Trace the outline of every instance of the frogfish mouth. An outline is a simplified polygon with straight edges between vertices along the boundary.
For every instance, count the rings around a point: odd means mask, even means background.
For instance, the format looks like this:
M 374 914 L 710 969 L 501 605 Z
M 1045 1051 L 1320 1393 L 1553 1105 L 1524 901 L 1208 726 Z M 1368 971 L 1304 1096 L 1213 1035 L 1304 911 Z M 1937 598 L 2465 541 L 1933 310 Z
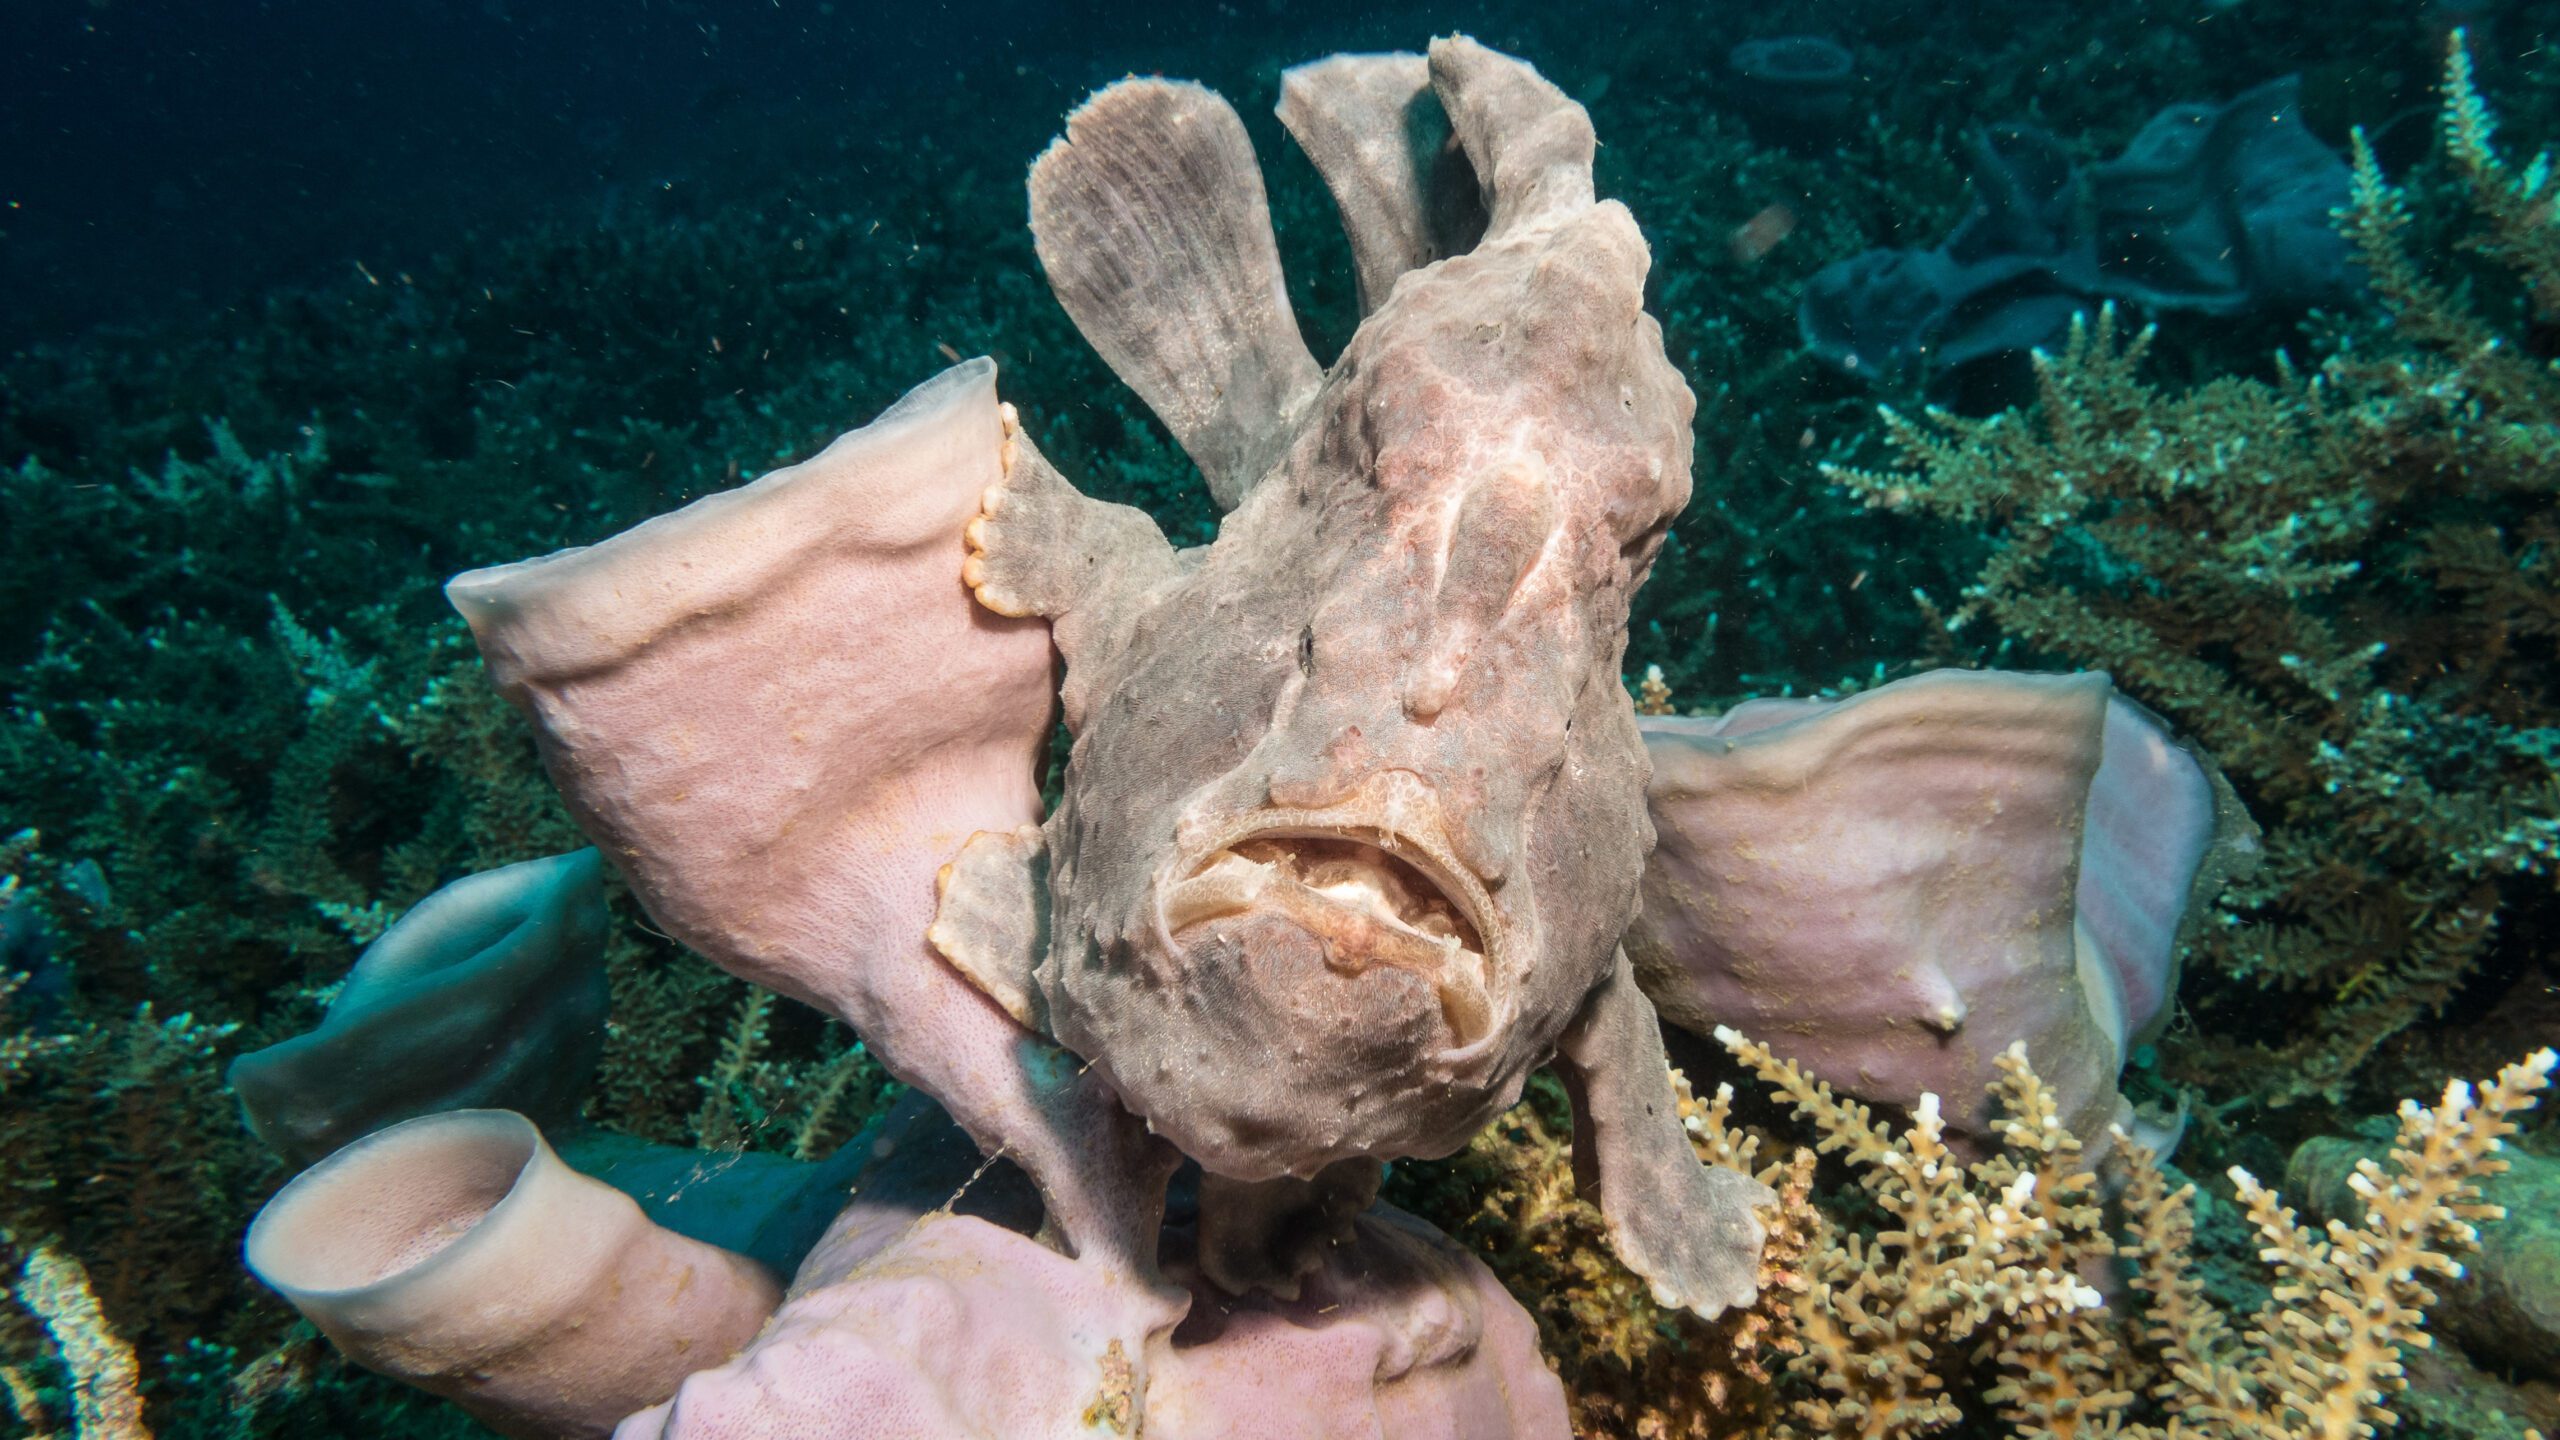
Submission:
M 1414 978 L 1435 997 L 1448 1043 L 1439 1060 L 1453 1066 L 1488 1039 L 1500 1021 L 1492 988 L 1498 965 L 1485 934 L 1492 898 L 1432 830 L 1401 828 L 1378 812 L 1408 807 L 1371 803 L 1320 811 L 1270 811 L 1247 817 L 1214 838 L 1196 858 L 1182 852 L 1158 884 L 1158 939 L 1167 952 L 1233 950 L 1244 925 L 1282 924 L 1304 934 L 1330 973 L 1351 980 L 1383 967 Z M 1378 788 L 1399 796 L 1420 786 L 1403 772 L 1390 772 Z

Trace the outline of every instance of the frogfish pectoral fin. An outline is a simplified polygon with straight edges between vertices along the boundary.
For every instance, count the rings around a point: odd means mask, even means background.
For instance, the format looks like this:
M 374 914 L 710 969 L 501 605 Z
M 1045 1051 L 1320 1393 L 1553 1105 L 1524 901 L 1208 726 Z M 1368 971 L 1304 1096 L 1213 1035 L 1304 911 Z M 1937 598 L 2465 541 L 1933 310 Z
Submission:
M 1728 1308 L 1750 1305 L 1757 1296 L 1764 1229 L 1754 1210 L 1776 1202 L 1770 1189 L 1738 1171 L 1704 1164 L 1690 1143 L 1680 1116 L 1656 1015 L 1637 984 L 1624 950 L 1559 1043 L 1557 1061 L 1575 1105 L 1574 1164 L 1578 1182 L 1604 1215 L 1612 1247 L 1627 1267 L 1648 1281 L 1658 1302 L 1712 1319 Z

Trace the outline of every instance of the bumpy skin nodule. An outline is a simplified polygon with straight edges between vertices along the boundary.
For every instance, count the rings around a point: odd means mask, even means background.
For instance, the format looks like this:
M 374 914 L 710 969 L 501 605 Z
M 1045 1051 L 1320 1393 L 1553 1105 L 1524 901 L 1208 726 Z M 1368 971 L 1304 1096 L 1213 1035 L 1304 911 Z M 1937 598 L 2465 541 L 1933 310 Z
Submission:
M 1612 983 L 1653 832 L 1643 796 L 1649 767 L 1619 675 L 1629 599 L 1689 491 L 1693 400 L 1641 304 L 1649 252 L 1625 208 L 1591 198 L 1588 117 L 1527 67 L 1461 40 L 1435 43 L 1426 72 L 1481 188 L 1487 230 L 1475 247 L 1396 277 L 1309 400 L 1278 404 L 1261 391 L 1197 425 L 1195 393 L 1160 411 L 1209 467 L 1258 451 L 1278 456 L 1267 471 L 1220 487 L 1241 497 L 1212 546 L 1176 554 L 1140 516 L 1079 497 L 1017 436 L 973 538 L 971 582 L 993 609 L 1049 617 L 1067 662 L 1066 717 L 1075 736 L 1060 804 L 1045 824 L 1052 898 L 1049 948 L 1030 977 L 1049 1031 L 1105 1072 L 1124 1101 L 1207 1169 L 1240 1182 L 1311 1176 L 1348 1161 L 1451 1154 L 1516 1098 L 1529 1071 L 1560 1056 L 1595 1105 L 1591 1161 L 1623 1253 L 1671 1300 L 1712 1311 L 1750 1296 L 1756 1185 L 1700 1168 L 1679 1133 L 1650 1008 L 1631 983 Z M 1210 184 L 1242 131 L 1207 91 L 1137 80 L 1098 95 L 1033 173 L 1033 221 L 1061 298 L 1106 356 L 1222 353 L 1199 336 L 1148 333 L 1276 283 L 1251 256 L 1212 275 L 1158 259 L 1188 224 L 1226 236 L 1248 231 L 1259 186 Z M 1269 373 L 1296 343 L 1256 302 L 1232 348 Z M 1152 362 L 1121 369 L 1145 395 L 1182 371 Z M 1427 78 L 1415 57 L 1376 57 L 1379 77 Z M 1356 185 L 1327 170 L 1354 234 Z M 1185 182 L 1161 186 L 1143 167 L 1157 156 Z M 1344 98 L 1374 109 L 1378 86 Z

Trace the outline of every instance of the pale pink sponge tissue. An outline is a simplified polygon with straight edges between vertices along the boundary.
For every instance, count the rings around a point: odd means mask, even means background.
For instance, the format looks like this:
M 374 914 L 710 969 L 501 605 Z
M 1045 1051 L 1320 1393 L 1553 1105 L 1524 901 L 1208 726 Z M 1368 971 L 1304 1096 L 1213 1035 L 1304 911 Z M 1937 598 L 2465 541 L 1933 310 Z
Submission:
M 371 1366 L 450 1399 L 504 1435 L 602 1434 L 622 1415 L 664 1393 L 689 1371 L 737 1349 L 756 1333 L 779 1299 L 779 1282 L 754 1262 L 651 1225 L 630 1198 L 560 1162 L 530 1121 L 513 1112 L 464 1110 L 421 1116 L 360 1139 L 293 1181 L 260 1213 L 245 1243 L 249 1264 L 338 1345 Z
M 665 932 L 732 972 L 836 1017 L 942 1112 L 895 1118 L 785 1294 L 755 1261 L 671 1233 L 561 1162 L 522 1116 L 476 1109 L 422 1118 L 353 1142 L 284 1190 L 250 1235 L 251 1263 L 358 1360 L 456 1398 L 509 1433 L 646 1437 L 1563 1437 L 1566 1401 L 1522 1306 L 1448 1237 L 1375 1201 L 1388 1162 L 1456 1153 L 1551 1065 L 1574 1104 L 1574 1168 L 1617 1256 L 1663 1304 L 1711 1318 L 1759 1293 L 1765 1186 L 1701 1160 L 1681 1126 L 1660 1022 L 1744 1025 L 1873 1099 L 1968 1101 L 1990 1057 L 2023 1036 L 2084 1125 L 2110 1111 L 2127 1046 L 2166 1006 L 2180 912 L 2230 828 L 2217 780 L 2095 676 L 1930 675 L 1832 705 L 1786 702 L 1640 730 L 1622 680 L 1629 602 L 1691 490 L 1693 400 L 1642 303 L 1651 254 L 1626 208 L 1594 196 L 1589 116 L 1527 65 L 1456 37 L 1416 54 L 1339 56 L 1288 72 L 1279 112 L 1338 202 L 1364 315 L 1340 358 L 1319 365 L 1291 315 L 1258 164 L 1239 116 L 1203 87 L 1135 78 L 1098 92 L 1030 172 L 1031 228 L 1053 290 L 1090 343 L 1185 447 L 1226 516 L 1214 544 L 1177 550 L 1144 513 L 1088 498 L 1038 453 L 985 358 L 959 363 L 812 458 L 585 548 L 458 576 L 448 588 L 582 828 Z M 1060 720 L 1072 739 L 1056 805 L 1043 813 L 1039 769 Z
M 1645 908 L 1627 937 L 1640 974 L 1668 1020 L 1704 1034 L 1731 1025 L 1860 1097 L 1908 1106 L 1933 1093 L 1958 1140 L 1981 1139 L 1996 1059 L 2017 1040 L 2060 1100 L 2066 1124 L 2094 1148 L 2125 1115 L 2116 1080 L 2133 1044 L 2164 1024 L 2187 901 L 2254 851 L 2254 833 L 2215 773 L 2097 673 L 2059 676 L 1937 670 L 1843 700 L 1753 700 L 1715 718 L 1645 717 L 1658 841 L 1647 872 Z
M 1538 1354 L 1535 1327 L 1482 1265 L 1421 1223 L 1383 1209 L 1361 1217 L 1352 1243 L 1330 1253 L 1295 1300 L 1232 1296 L 1198 1279 L 1186 1299 L 1155 1293 L 1105 1269 L 1074 1263 L 1032 1239 L 973 1217 L 928 1214 L 839 1274 L 816 1258 L 758 1343 L 730 1363 L 692 1375 L 669 1403 L 633 1416 L 616 1433 L 620 1440 L 775 1440 L 844 1433 L 849 1414 L 881 1436 L 995 1436 L 1029 1440 L 1134 1433 L 1142 1415 L 1148 1434 L 1256 1440 L 1470 1440 L 1481 1436 L 1567 1434 L 1563 1395 Z M 1127 1349 L 1128 1335 L 1154 1335 L 1142 1351 Z

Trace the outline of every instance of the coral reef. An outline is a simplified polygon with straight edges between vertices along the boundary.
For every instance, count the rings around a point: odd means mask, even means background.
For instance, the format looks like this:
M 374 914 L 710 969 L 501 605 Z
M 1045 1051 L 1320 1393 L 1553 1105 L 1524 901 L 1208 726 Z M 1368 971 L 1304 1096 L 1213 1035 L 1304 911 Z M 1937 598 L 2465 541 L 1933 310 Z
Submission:
M 238 423 L 116 422 L 121 407 L 69 377 L 12 372 L 6 419 L 14 446 L 53 432 L 79 436 L 6 473 L 8 583 L 50 581 L 21 596 L 0 731 L 0 787 L 15 819 L 42 823 L 12 851 L 13 920 L 41 916 L 47 954 L 7 1000 L 8 1099 L 0 1129 L 15 1161 L 0 1196 L 0 1227 L 83 1260 L 108 1319 L 136 1345 L 153 1406 L 223 1417 L 235 1403 L 219 1354 L 273 1352 L 291 1316 L 235 1287 L 239 1228 L 283 1173 L 243 1130 L 220 1076 L 234 1054 L 310 1029 L 359 943 L 449 877 L 567 848 L 577 840 L 512 715 L 486 685 L 459 623 L 420 625 L 434 548 L 510 545 L 615 500 L 591 479 L 635 435 L 619 429 L 573 460 L 552 426 L 489 412 L 454 433 L 414 426 L 476 366 L 496 361 L 569 377 L 575 326 L 555 354 L 384 339 L 385 332 L 510 303 L 533 330 L 541 292 L 424 274 L 378 304 L 319 313 L 293 301 L 229 359 L 233 376 L 123 373 L 96 383 L 222 402 Z M 639 1135 L 824 1151 L 861 1126 L 886 1083 L 864 1050 L 804 1011 L 756 1028 L 714 1096 L 705 1092 L 746 988 L 639 927 L 618 926 L 606 956 L 615 998 L 595 1113 Z M 535 235 L 503 269 L 522 276 L 593 266 L 639 303 L 689 304 L 704 237 L 674 232 L 648 245 Z M 239 1426 L 313 1424 L 315 1413 L 394 1415 L 379 1389 L 326 1374 L 240 1399 Z M 388 388 L 346 399 L 379 408 L 269 450 L 240 437 L 295 433 L 286 397 L 361 375 Z M 775 420 L 695 421 L 724 448 Z M 12 1358 L 36 1352 L 38 1340 L 14 1309 L 0 1325 Z M 416 494 L 389 501 L 376 462 L 418 478 Z M 222 359 L 180 350 L 158 361 L 179 371 Z M 386 378 L 382 354 L 404 355 L 418 368 Z
M 2554 774 L 2553 556 L 2560 551 L 2560 381 L 2530 335 L 2554 322 L 2560 259 L 2537 166 L 2515 174 L 2497 156 L 2457 38 L 2447 79 L 2446 148 L 2483 221 L 2473 246 L 2510 278 L 2506 330 L 2421 273 L 2401 246 L 2406 204 L 2359 140 L 2353 201 L 2342 223 L 2389 325 L 2357 334 L 2308 372 L 2280 358 L 2274 379 L 2227 377 L 2178 391 L 2139 378 L 2152 330 L 2126 338 L 2112 309 L 2075 325 L 2066 347 L 2036 360 L 2036 408 L 1982 419 L 1885 411 L 1886 430 L 1910 469 L 1825 471 L 1878 508 L 1925 511 L 1989 529 L 1994 553 L 1945 618 L 1950 631 L 1983 619 L 2036 653 L 2099 666 L 2215 754 L 2266 828 L 2267 864 L 2225 897 L 2230 918 L 2195 941 L 2212 972 L 2241 982 L 2190 1003 L 2247 1006 L 2250 987 L 2298 995 L 2315 1008 L 2261 1041 L 2237 1023 L 2189 1046 L 2193 1069 L 2276 1101 L 2338 1093 L 2373 1047 L 2447 1002 L 2560 860 L 2560 777 Z
M 1528 1295 L 1572 1399 L 1578 1436 L 1916 1437 L 1989 1420 L 2018 1436 L 2230 1437 L 2269 1440 L 2360 1437 L 2393 1426 L 2403 1367 L 2432 1344 L 2423 1321 L 2499 1209 L 2483 1200 L 2507 1164 L 2500 1152 L 2550 1081 L 2554 1054 L 2542 1050 L 2477 1088 L 2454 1081 L 2436 1106 L 2403 1105 L 2386 1163 L 2364 1160 L 2348 1211 L 2315 1232 L 2241 1169 L 2229 1176 L 2274 1284 L 2245 1315 L 2215 1297 L 2194 1238 L 2199 1195 L 2138 1142 L 2118 1145 L 2101 1175 L 2062 1122 L 2056 1099 L 2016 1049 L 2001 1058 L 1993 1085 L 1995 1147 L 1971 1162 L 1949 1150 L 1940 1103 L 1931 1096 L 1899 1132 L 1760 1044 L 1727 1030 L 1723 1045 L 1814 1130 L 1814 1144 L 1757 1171 L 1779 1194 L 1760 1302 L 1713 1325 L 1646 1306 L 1634 1276 L 1570 1239 L 1598 1219 L 1572 1197 L 1564 1148 L 1552 1135 L 1557 1097 L 1530 1096 L 1444 1173 L 1390 1187 L 1475 1245 L 1507 1283 Z M 1702 1103 L 1683 1098 L 1684 1118 L 1701 1153 L 1748 1168 L 1766 1145 L 1735 1122 L 1731 1086 Z
M 1387 1197 L 1436 1221 L 1479 1254 L 1536 1318 L 1542 1348 L 1564 1380 L 1576 1436 L 1690 1440 L 1749 1433 L 1769 1417 L 1784 1356 L 1799 1352 L 1790 1311 L 1803 1284 L 1800 1261 L 1818 1226 L 1811 1204 L 1815 1154 L 1807 1148 L 1761 1165 L 1761 1140 L 1730 1125 L 1730 1089 L 1700 1103 L 1681 1080 L 1677 1093 L 1683 1121 L 1703 1159 L 1751 1175 L 1777 1197 L 1761 1214 L 1767 1229 L 1754 1304 L 1711 1321 L 1656 1303 L 1645 1283 L 1607 1253 L 1604 1217 L 1575 1188 L 1569 1150 L 1570 1112 L 1561 1084 L 1540 1076 L 1523 1100 L 1443 1167 L 1399 1167 L 1386 1186 Z

